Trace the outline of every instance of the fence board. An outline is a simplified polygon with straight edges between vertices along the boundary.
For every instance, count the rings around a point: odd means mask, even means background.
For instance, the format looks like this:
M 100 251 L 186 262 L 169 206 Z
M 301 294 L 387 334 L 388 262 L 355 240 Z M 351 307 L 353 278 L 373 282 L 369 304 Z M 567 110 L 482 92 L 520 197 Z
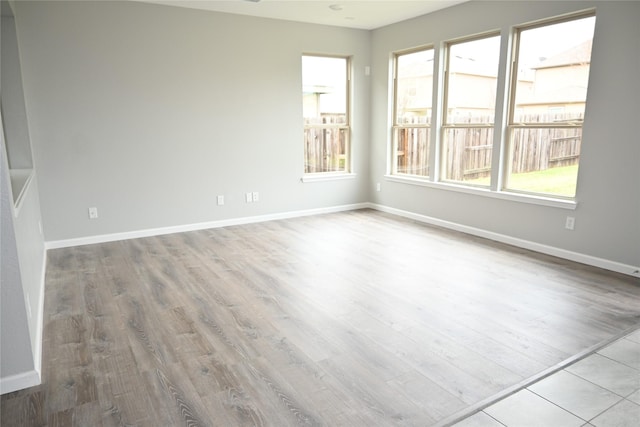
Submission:
M 342 113 L 341 115 L 323 115 L 321 124 L 324 125 L 328 124 L 337 126 L 332 128 L 320 127 L 312 127 L 317 124 L 316 119 L 305 119 L 304 139 L 305 173 L 312 173 L 342 171 L 346 170 L 347 165 L 348 133 L 347 131 L 339 127 L 345 123 L 345 117 Z
M 554 167 L 578 164 L 581 146 L 582 129 L 534 128 L 519 128 L 512 131 L 511 152 L 511 173 L 519 173 L 543 170 Z M 476 127 L 478 128 L 448 128 L 444 130 L 443 158 L 446 178 L 451 180 L 462 181 L 490 176 L 493 144 L 493 128 Z M 312 121 L 305 121 L 305 172 L 309 173 L 345 170 L 346 154 L 348 147 L 348 135 L 339 128 L 314 128 Z M 396 128 L 396 147 L 395 159 L 397 172 L 424 176 L 428 175 L 428 157 L 431 133 L 429 128 L 421 127 Z M 523 122 L 534 123 L 559 122 L 576 119 L 567 115 L 534 115 L 522 117 Z M 332 124 L 339 125 L 344 123 L 344 115 L 327 115 L 322 117 L 322 124 Z M 480 124 L 492 119 L 488 116 L 482 119 L 474 118 L 473 123 Z M 465 121 L 458 120 L 458 124 L 472 124 L 471 117 Z M 424 125 L 417 117 L 415 124 Z M 410 126 L 412 122 L 403 124 Z
M 577 164 L 579 160 L 582 133 L 581 129 L 543 128 L 519 128 L 512 131 L 510 164 L 512 173 L 519 173 L 543 170 L 553 167 L 565 166 Z M 477 128 L 445 128 L 444 158 L 445 177 L 452 180 L 461 181 L 485 177 L 490 175 L 493 144 L 493 128 Z M 577 119 L 572 116 L 559 114 L 549 115 L 540 114 L 521 117 L 523 121 L 529 123 L 558 123 Z M 471 119 L 464 121 L 457 120 L 459 124 L 472 124 Z M 475 117 L 474 123 L 484 122 Z M 490 119 L 488 115 L 485 122 Z

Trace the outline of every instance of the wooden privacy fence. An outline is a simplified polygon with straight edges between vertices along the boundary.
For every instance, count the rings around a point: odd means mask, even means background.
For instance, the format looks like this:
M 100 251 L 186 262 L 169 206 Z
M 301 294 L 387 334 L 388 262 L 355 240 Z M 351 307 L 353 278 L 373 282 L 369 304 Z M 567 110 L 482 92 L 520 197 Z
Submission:
M 444 156 L 445 178 L 447 179 L 460 181 L 488 176 L 490 172 L 493 136 L 493 128 L 448 128 L 443 131 L 445 140 L 444 149 Z
M 316 119 L 305 119 L 304 138 L 305 173 L 331 172 L 340 171 L 346 171 L 347 163 L 348 137 L 348 128 L 345 123 L 345 115 L 327 115 L 322 117 L 322 123 L 318 124 Z M 327 128 L 326 125 L 332 125 Z
M 581 144 L 582 128 L 535 128 L 533 123 L 561 123 L 571 119 L 576 120 L 565 115 L 531 115 L 522 117 L 522 121 L 531 124 L 531 128 L 517 128 L 512 130 L 511 139 L 511 173 L 531 172 L 548 169 L 553 167 L 574 165 L 578 163 Z M 490 175 L 494 128 L 466 128 L 449 128 L 445 129 L 444 159 L 445 177 L 452 180 L 462 181 L 485 177 Z
M 417 128 L 395 128 L 396 152 L 396 172 L 400 173 L 424 176 L 429 176 L 428 163 L 428 157 L 431 133 L 429 128 L 421 127 Z
M 582 129 L 578 128 L 519 128 L 513 130 L 512 147 L 512 172 L 517 173 L 544 170 L 552 167 L 573 165 L 578 163 L 581 143 Z
M 395 172 L 399 173 L 424 176 L 429 176 L 428 159 L 431 135 L 430 129 L 426 125 L 426 117 L 422 115 L 413 116 L 403 117 L 401 122 L 403 127 L 398 126 L 394 127 L 393 133 L 395 157 Z
M 534 123 L 558 123 L 575 118 L 557 115 L 530 115 L 522 118 L 523 122 L 531 123 L 531 127 L 513 129 L 511 137 L 511 173 L 519 173 L 537 171 L 559 166 L 578 164 L 581 144 L 582 128 L 536 128 Z M 494 132 L 494 127 L 449 127 L 444 129 L 443 166 L 446 179 L 460 181 L 485 177 L 490 175 Z M 316 119 L 305 119 L 304 139 L 305 173 L 345 171 L 347 167 L 347 156 L 349 140 L 349 134 L 344 115 L 324 115 L 319 124 Z M 396 127 L 394 137 L 396 142 L 395 153 L 396 172 L 416 175 L 428 175 L 428 157 L 431 133 L 428 127 L 412 127 L 410 122 L 407 127 Z M 472 124 L 470 117 L 466 122 L 458 120 L 457 124 L 482 126 L 483 120 L 475 117 Z M 485 123 L 490 120 L 487 116 Z

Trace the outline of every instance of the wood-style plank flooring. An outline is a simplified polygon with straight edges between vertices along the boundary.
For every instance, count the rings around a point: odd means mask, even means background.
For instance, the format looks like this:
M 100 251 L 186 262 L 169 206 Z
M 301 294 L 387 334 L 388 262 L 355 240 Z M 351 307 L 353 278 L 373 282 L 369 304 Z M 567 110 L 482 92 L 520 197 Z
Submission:
M 1 396 L 1 426 L 118 426 L 127 425 L 154 426 L 430 426 L 468 408 L 640 323 L 640 280 L 368 210 L 362 210 L 54 250 L 48 252 L 45 300 L 42 385 Z

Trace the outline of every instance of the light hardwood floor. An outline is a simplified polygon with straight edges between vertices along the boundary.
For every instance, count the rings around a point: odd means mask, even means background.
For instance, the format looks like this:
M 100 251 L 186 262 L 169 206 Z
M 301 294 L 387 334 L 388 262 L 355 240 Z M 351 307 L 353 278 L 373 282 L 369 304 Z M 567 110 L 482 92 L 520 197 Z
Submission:
M 640 324 L 640 280 L 368 210 L 362 210 L 48 251 L 46 283 L 42 386 L 1 396 L 1 426 L 62 425 L 93 426 L 279 426 L 306 425 L 347 426 L 427 426 L 437 424 L 592 347 Z

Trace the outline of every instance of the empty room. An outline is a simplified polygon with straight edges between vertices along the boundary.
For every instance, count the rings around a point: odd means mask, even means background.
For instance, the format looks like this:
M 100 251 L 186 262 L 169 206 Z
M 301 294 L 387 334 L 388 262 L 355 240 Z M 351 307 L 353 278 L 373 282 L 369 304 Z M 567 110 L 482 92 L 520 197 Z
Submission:
M 546 426 L 640 426 L 640 49 L 640 1 L 295 1 L 261 0 L 205 1 L 2 0 L 1 47 L 2 147 L 1 151 L 0 424 L 4 426 Z

